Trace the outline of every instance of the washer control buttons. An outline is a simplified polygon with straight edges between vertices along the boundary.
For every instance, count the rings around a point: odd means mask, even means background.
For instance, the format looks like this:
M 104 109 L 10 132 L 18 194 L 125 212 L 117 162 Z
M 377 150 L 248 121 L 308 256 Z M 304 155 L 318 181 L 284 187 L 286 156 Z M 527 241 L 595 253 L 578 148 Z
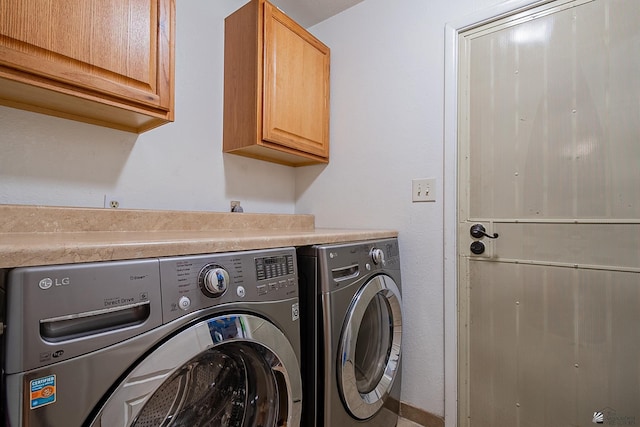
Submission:
M 191 299 L 185 296 L 181 296 L 178 302 L 178 306 L 183 310 L 188 310 L 191 305 Z
M 385 264 L 384 253 L 382 249 L 377 248 L 373 248 L 370 252 L 370 255 L 374 264 Z
M 246 291 L 244 287 L 242 286 L 238 286 L 236 290 L 237 297 L 244 298 L 246 294 Z
M 229 273 L 223 268 L 214 264 L 209 264 L 202 269 L 199 275 L 199 280 L 200 286 L 204 294 L 210 297 L 219 297 L 223 295 L 227 289 L 229 282 Z

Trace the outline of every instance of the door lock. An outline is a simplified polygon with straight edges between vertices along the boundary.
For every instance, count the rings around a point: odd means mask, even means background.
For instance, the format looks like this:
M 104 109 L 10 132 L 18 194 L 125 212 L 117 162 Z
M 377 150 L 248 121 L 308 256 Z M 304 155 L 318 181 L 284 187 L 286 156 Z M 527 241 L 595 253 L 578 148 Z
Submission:
M 479 241 L 473 241 L 470 246 L 470 249 L 473 254 L 478 255 L 482 254 L 485 250 L 485 246 L 483 242 Z

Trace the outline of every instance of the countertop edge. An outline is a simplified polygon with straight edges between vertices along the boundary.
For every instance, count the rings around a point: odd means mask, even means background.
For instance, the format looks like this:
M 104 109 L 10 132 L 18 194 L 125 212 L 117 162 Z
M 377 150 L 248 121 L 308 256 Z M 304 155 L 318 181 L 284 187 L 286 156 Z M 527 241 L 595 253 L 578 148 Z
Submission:
M 148 210 L 16 205 L 0 205 L 0 269 L 28 266 L 37 266 L 188 255 L 348 242 L 397 237 L 398 233 L 392 230 L 371 230 L 316 228 L 314 215 L 307 214 L 231 213 L 227 212 Z
M 19 267 L 134 259 L 214 253 L 308 245 L 340 243 L 397 237 L 399 232 L 392 230 L 365 230 L 320 228 L 309 231 L 283 230 L 260 230 L 172 231 L 132 232 L 85 232 L 63 233 L 0 233 L 0 268 L 8 268 Z

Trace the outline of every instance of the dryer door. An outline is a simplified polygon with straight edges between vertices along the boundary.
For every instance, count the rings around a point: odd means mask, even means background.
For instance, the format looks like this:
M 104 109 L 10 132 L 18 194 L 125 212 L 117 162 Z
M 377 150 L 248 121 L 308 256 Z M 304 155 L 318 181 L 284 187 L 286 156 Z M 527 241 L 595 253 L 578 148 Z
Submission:
M 366 283 L 356 294 L 351 303 L 342 332 L 339 351 L 340 360 L 338 361 L 339 387 L 344 403 L 353 416 L 359 419 L 366 419 L 374 415 L 383 405 L 390 392 L 398 371 L 401 353 L 402 325 L 401 300 L 399 289 L 391 277 L 379 274 Z
M 255 316 L 240 314 L 213 318 L 196 324 L 175 335 L 144 358 L 127 376 L 108 399 L 90 426 L 135 426 L 139 427 L 178 426 L 192 427 L 206 426 L 252 427 L 299 426 L 301 406 L 301 382 L 298 362 L 293 348 L 285 336 L 275 325 Z

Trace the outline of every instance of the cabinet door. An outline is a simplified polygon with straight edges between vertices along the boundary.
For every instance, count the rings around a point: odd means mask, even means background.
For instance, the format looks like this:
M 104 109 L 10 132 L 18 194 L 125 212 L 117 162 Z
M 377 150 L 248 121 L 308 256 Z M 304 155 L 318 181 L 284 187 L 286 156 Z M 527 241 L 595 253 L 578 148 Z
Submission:
M 264 103 L 262 131 L 262 140 L 327 159 L 329 151 L 329 49 L 295 22 L 269 3 L 265 1 L 264 40 Z
M 11 80 L 76 96 L 85 99 L 102 101 L 106 105 L 124 104 L 130 108 L 148 112 L 172 120 L 172 48 L 171 44 L 173 11 L 172 0 L 1 0 L 0 5 L 0 76 Z

